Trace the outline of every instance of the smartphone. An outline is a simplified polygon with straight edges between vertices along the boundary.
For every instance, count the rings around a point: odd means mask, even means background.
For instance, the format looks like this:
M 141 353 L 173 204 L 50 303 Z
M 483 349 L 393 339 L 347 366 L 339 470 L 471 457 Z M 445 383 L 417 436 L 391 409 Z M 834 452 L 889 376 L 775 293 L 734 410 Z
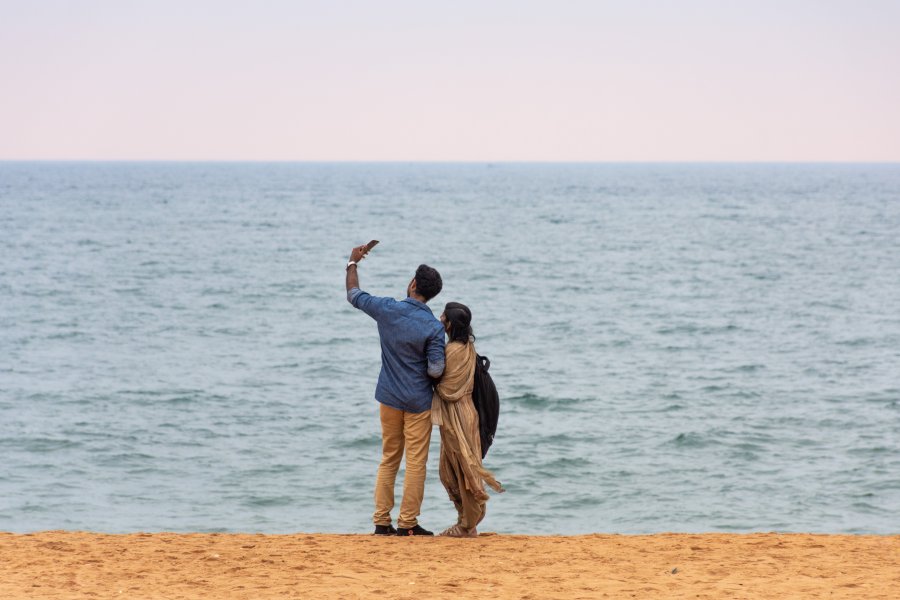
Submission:
M 372 250 L 379 242 L 379 240 L 371 240 L 366 246 L 364 252 L 366 254 Z

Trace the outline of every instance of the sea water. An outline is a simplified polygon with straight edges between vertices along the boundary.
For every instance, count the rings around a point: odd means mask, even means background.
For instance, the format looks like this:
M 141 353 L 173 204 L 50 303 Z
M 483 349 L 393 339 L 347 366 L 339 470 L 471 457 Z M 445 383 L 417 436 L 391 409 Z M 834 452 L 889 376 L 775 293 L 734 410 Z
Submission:
M 447 300 L 470 305 L 479 353 L 489 356 L 501 399 L 499 430 L 486 462 L 508 491 L 491 497 L 483 530 L 513 533 L 712 531 L 900 532 L 900 166 L 845 164 L 551 164 L 19 163 L 0 163 L 0 530 L 80 529 L 102 531 L 370 532 L 374 478 L 380 455 L 380 429 L 374 393 L 381 355 L 374 321 L 345 302 L 345 266 L 351 247 L 375 238 L 382 242 L 358 269 L 363 290 L 401 299 L 417 265 L 427 263 L 441 271 L 445 289 L 430 305 L 437 316 Z M 434 431 L 421 524 L 438 530 L 455 522 L 455 513 L 437 477 L 439 434 Z

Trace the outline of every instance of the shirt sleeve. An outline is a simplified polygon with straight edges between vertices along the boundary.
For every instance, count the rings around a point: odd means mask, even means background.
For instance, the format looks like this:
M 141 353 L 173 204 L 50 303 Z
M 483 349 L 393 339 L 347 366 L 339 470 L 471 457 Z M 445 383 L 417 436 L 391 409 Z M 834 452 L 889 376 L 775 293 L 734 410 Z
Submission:
M 428 340 L 426 350 L 426 354 L 428 363 L 427 368 L 428 375 L 433 378 L 437 378 L 442 375 L 445 367 L 445 340 L 443 327 L 438 327 L 435 332 Z
M 393 298 L 372 296 L 372 295 L 357 288 L 353 288 L 347 292 L 347 301 L 356 308 L 364 312 L 377 321 L 380 318 L 384 315 L 392 304 L 396 302 Z

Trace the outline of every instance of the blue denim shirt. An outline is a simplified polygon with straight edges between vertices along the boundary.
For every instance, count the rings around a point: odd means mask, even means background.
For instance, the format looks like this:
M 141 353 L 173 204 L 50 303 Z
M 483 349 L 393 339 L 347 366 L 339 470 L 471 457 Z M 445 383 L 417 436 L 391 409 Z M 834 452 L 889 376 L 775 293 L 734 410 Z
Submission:
M 444 328 L 427 305 L 412 298 L 399 301 L 392 298 L 372 296 L 356 287 L 347 292 L 347 300 L 355 307 L 365 312 L 377 322 L 382 352 L 382 365 L 375 394 L 376 400 L 390 407 L 414 413 L 421 413 L 430 409 L 433 390 L 432 377 L 438 377 L 443 373 L 445 354 Z

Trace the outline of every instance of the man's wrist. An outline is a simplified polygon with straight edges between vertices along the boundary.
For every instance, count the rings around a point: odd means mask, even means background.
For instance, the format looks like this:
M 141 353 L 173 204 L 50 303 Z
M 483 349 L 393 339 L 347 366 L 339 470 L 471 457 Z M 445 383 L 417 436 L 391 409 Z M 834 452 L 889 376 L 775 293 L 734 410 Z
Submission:
M 350 260 L 347 264 L 346 268 L 348 271 L 351 267 L 356 268 L 358 264 L 356 261 Z

